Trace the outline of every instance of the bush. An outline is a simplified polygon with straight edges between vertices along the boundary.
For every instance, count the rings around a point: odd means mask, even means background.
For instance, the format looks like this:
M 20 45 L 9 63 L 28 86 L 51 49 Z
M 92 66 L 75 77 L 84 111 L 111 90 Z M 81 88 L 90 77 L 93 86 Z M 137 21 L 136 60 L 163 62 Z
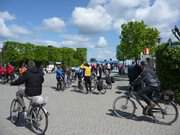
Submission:
M 161 89 L 164 90 L 170 89 L 174 91 L 176 96 L 176 101 L 180 103 L 180 48 L 179 46 L 171 47 L 167 45 L 169 44 L 163 44 L 157 48 L 156 55 L 156 63 L 157 73 L 159 77 L 161 84 Z

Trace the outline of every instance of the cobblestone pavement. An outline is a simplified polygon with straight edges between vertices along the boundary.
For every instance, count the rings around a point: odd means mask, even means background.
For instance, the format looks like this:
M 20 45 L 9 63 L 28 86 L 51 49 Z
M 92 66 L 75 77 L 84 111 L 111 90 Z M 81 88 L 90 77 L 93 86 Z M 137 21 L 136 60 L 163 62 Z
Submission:
M 47 74 L 45 77 L 45 82 L 43 88 L 43 95 L 48 97 L 48 104 L 45 106 L 50 113 L 49 120 L 49 125 L 48 129 L 46 133 L 48 135 L 180 135 L 180 118 L 173 125 L 169 126 L 162 125 L 153 123 L 142 117 L 136 120 L 132 120 L 123 118 L 118 118 L 112 115 L 111 111 L 113 102 L 116 97 L 119 96 L 119 89 L 123 90 L 128 83 L 127 78 L 123 77 L 118 77 L 116 81 L 113 85 L 112 90 L 108 90 L 105 95 L 97 94 L 90 94 L 86 95 L 81 93 L 77 91 L 75 84 L 70 88 L 62 92 L 55 91 L 56 81 L 53 74 Z M 11 123 L 8 119 L 11 100 L 15 97 L 15 94 L 18 89 L 19 88 L 10 86 L 8 84 L 4 85 L 0 85 L 0 135 L 33 135 L 33 133 L 28 129 L 24 127 L 17 127 Z

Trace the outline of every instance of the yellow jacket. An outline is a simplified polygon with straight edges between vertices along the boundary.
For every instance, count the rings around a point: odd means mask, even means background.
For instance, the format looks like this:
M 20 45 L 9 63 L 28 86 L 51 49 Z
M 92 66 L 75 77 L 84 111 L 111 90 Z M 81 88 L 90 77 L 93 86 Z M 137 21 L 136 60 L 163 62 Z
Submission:
M 91 75 L 91 67 L 90 66 L 88 67 L 89 66 L 84 66 L 84 68 L 85 72 L 84 70 L 85 74 L 84 72 L 85 76 L 86 76 L 90 77 Z

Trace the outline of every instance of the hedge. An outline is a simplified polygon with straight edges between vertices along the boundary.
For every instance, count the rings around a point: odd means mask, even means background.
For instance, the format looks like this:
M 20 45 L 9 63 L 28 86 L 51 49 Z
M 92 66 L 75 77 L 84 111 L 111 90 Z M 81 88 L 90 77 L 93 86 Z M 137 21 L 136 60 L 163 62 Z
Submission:
M 156 55 L 156 65 L 157 73 L 159 77 L 161 84 L 161 88 L 162 90 L 166 90 L 170 89 L 174 91 L 175 93 L 175 98 L 178 103 L 180 103 L 180 46 L 170 46 L 167 44 L 163 44 L 157 48 Z
M 70 66 L 76 66 L 82 64 L 87 58 L 87 49 L 85 48 L 75 48 L 77 49 L 69 48 L 59 48 L 51 46 L 39 45 L 37 45 L 29 43 L 22 43 L 11 41 L 6 41 L 8 42 L 4 42 L 1 56 L 4 57 L 0 59 L 3 60 L 4 65 L 5 64 L 10 62 L 16 64 L 14 65 L 18 65 L 21 63 L 29 60 L 33 60 L 43 64 L 44 65 L 49 64 L 47 63 L 52 62 L 54 63 L 58 61 L 63 61 L 65 65 Z

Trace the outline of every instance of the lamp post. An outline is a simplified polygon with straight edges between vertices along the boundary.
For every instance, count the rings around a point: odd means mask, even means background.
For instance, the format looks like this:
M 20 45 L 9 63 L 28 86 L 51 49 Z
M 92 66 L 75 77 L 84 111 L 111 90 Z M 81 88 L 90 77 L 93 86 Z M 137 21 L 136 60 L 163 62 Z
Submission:
M 172 48 L 172 41 L 170 37 L 168 40 L 169 47 L 170 45 Z
M 161 37 L 158 37 L 157 40 L 158 46 L 159 46 L 161 41 Z
M 50 61 L 50 49 L 53 47 L 50 45 L 48 45 L 48 65 Z
M 3 65 L 3 44 L 1 44 L 0 47 L 1 57 L 0 55 L 1 59 L 1 65 Z

